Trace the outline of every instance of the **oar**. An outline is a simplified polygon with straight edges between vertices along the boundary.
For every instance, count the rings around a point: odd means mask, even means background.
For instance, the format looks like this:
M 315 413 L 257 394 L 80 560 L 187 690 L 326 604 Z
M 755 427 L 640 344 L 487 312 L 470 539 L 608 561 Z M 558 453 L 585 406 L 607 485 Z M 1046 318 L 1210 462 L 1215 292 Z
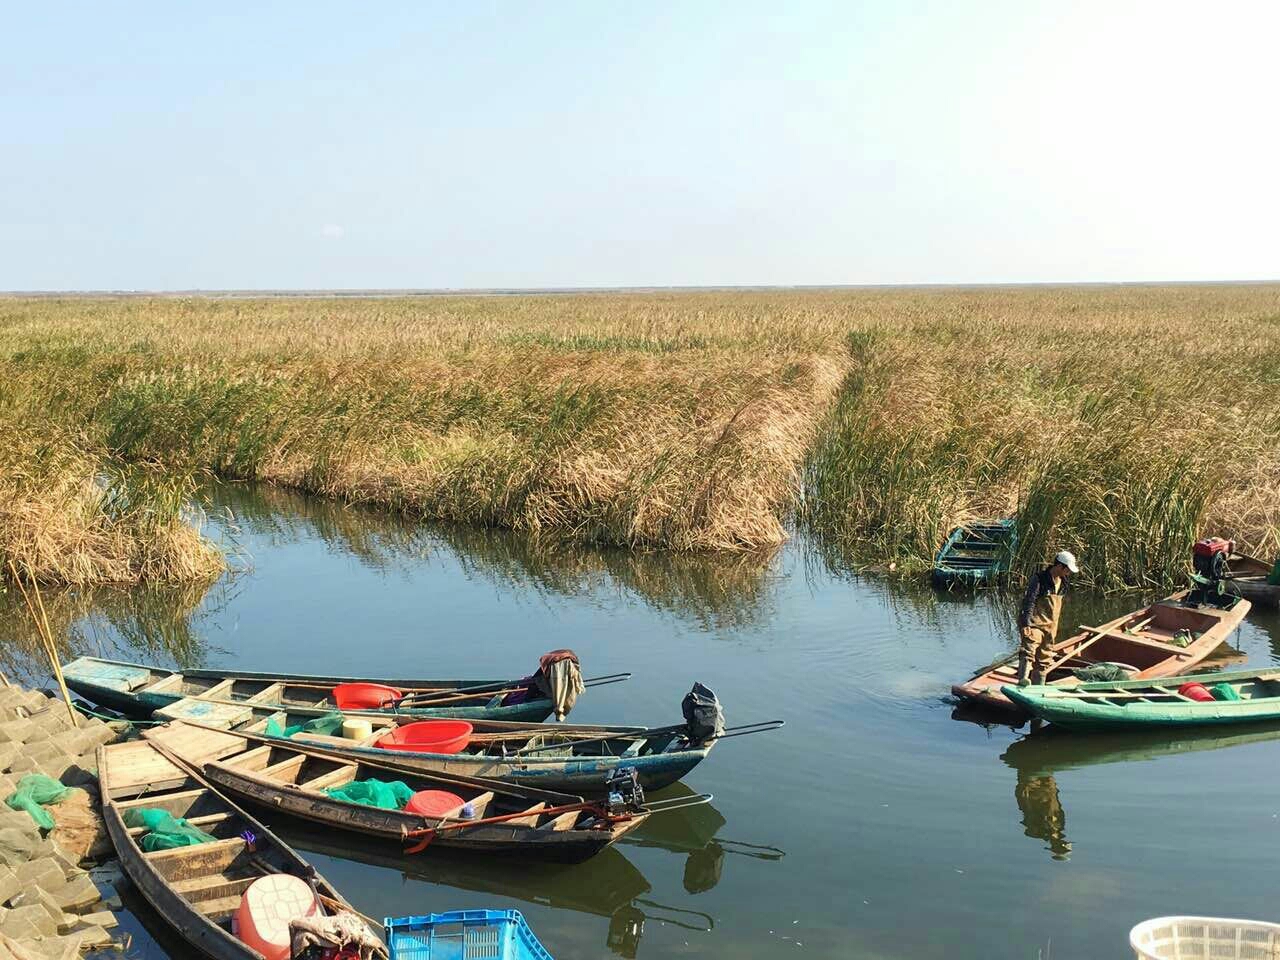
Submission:
M 36 626 L 38 635 L 50 661 L 53 676 L 57 682 L 67 707 L 72 727 L 79 728 L 79 716 L 74 708 L 69 691 L 66 685 L 56 647 L 56 643 L 51 632 L 37 582 L 33 577 L 32 582 L 32 589 L 35 599 L 34 603 L 27 591 L 12 560 L 9 560 L 9 567 L 13 578 L 22 594 L 30 615 Z
M 436 692 L 411 693 L 397 700 L 389 700 L 383 705 L 395 710 L 403 706 L 419 706 L 423 704 L 439 703 L 457 699 L 465 699 L 487 693 L 494 695 L 516 692 L 523 688 L 518 681 L 509 680 L 499 682 Z M 584 687 L 590 687 L 625 681 L 633 675 L 629 672 L 587 679 L 583 681 Z
M 514 756 L 521 756 L 550 749 L 561 749 L 565 747 L 574 747 L 617 739 L 645 739 L 662 734 L 678 732 L 687 729 L 687 724 L 680 724 L 631 732 L 620 732 L 588 739 L 548 744 L 534 747 L 528 747 L 515 751 Z M 780 719 L 759 722 L 727 728 L 719 734 L 700 740 L 700 744 L 722 739 L 751 734 L 779 728 L 785 725 L 785 721 Z

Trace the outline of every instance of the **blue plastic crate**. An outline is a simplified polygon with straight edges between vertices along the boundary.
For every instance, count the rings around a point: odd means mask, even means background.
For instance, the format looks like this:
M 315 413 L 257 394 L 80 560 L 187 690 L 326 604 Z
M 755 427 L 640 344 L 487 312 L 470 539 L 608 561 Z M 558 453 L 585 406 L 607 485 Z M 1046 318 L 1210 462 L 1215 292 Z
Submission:
M 461 910 L 437 914 L 385 919 L 385 931 L 391 960 L 552 960 L 518 910 Z

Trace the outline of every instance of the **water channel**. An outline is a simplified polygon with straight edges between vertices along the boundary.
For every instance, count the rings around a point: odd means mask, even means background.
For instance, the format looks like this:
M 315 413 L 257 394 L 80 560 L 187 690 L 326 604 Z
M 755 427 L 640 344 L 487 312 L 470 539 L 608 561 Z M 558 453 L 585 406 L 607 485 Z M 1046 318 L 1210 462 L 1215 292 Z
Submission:
M 205 525 L 233 551 L 235 571 L 207 590 L 70 591 L 49 598 L 50 618 L 77 652 L 172 665 L 383 675 L 516 676 L 530 672 L 546 649 L 573 647 L 589 676 L 632 670 L 631 681 L 586 692 L 572 718 L 656 725 L 679 721 L 681 698 L 697 679 L 720 695 L 730 724 L 784 717 L 781 731 L 726 741 L 687 779 L 687 789 L 716 795 L 712 805 L 652 818 L 637 835 L 582 866 L 472 861 L 431 851 L 411 859 L 370 857 L 334 837 L 275 823 L 364 912 L 377 917 L 465 908 L 519 908 L 557 960 L 615 957 L 782 957 L 1040 958 L 1124 956 L 1128 927 L 1147 917 L 1176 912 L 1269 918 L 1277 913 L 1271 850 L 1280 853 L 1280 727 L 1191 734 L 1052 736 L 954 718 L 948 685 L 1013 645 L 1010 599 L 958 597 L 832 570 L 800 537 L 771 558 L 692 559 L 567 547 L 509 533 L 424 525 L 268 488 L 222 487 L 213 492 Z M 1232 642 L 1253 663 L 1280 663 L 1280 618 L 1254 613 Z M 22 645 L 22 619 L 0 608 L 0 664 L 10 675 L 48 682 Z M 136 959 L 186 955 L 140 905 L 125 921 Z M 1066 623 L 1094 623 L 1139 605 L 1143 597 L 1075 594 L 1067 601 Z

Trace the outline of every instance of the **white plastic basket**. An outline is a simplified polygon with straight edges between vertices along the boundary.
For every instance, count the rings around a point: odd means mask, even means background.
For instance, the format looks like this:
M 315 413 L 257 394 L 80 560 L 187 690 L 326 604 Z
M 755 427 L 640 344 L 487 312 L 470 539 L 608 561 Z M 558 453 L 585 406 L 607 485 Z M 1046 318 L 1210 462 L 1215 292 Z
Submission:
M 1138 960 L 1280 960 L 1280 924 L 1249 920 L 1185 916 L 1170 916 L 1147 920 L 1133 927 L 1130 934 L 1130 943 Z

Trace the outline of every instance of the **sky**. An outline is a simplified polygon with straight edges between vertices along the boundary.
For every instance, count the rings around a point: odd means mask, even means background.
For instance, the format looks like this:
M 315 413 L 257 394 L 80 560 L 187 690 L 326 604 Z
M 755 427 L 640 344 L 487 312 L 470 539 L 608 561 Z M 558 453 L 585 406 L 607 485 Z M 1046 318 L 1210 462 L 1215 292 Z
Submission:
M 228 3 L 14 4 L 5 10 L 0 78 L 0 290 L 450 288 L 1232 280 L 1280 278 L 1279 3 L 973 1 L 969 2 L 535 2 Z

